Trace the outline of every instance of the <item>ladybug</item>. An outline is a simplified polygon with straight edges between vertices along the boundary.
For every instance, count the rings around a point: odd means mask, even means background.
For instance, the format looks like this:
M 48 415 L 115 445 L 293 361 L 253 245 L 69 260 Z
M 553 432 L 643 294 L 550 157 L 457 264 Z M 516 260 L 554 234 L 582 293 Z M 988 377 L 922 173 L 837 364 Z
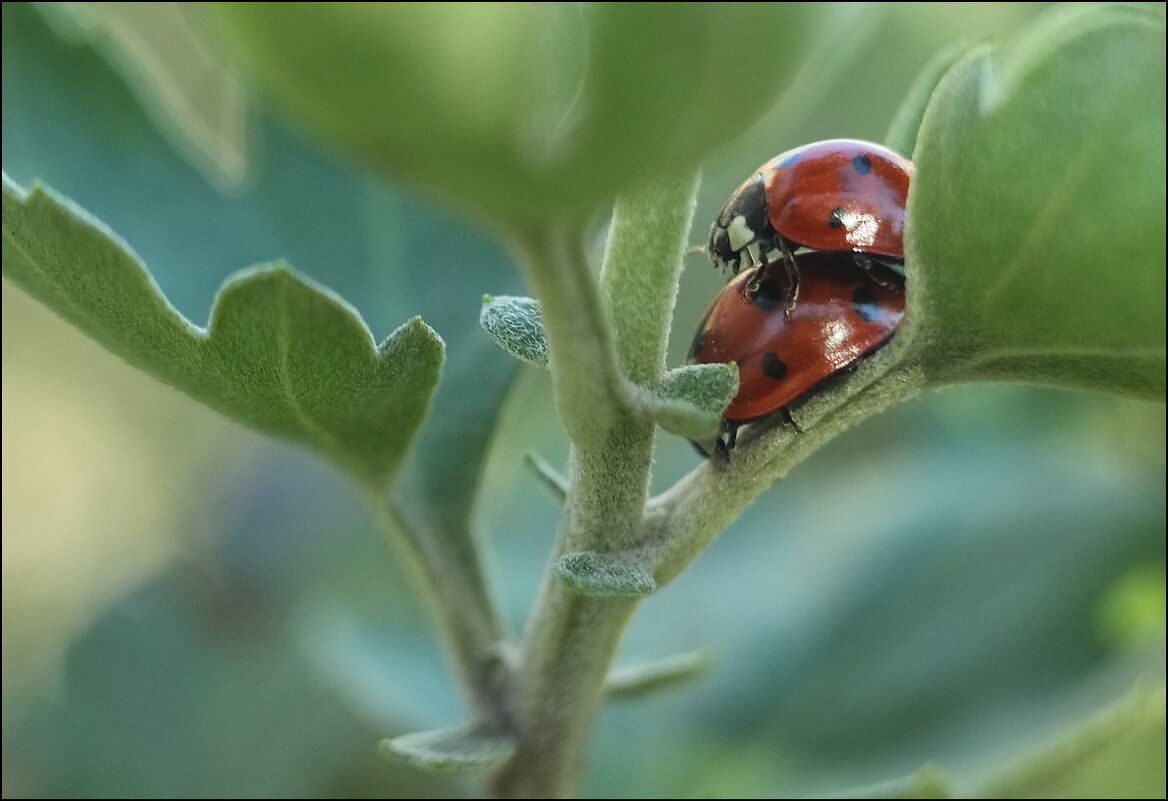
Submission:
M 759 266 L 758 274 L 781 259 L 790 285 L 789 305 L 793 308 L 799 287 L 799 273 L 793 255 L 800 249 L 852 252 L 858 265 L 878 275 L 877 263 L 903 276 L 905 203 L 914 167 L 911 162 L 883 146 L 858 140 L 836 139 L 813 143 L 783 153 L 764 164 L 732 194 L 711 228 L 707 250 L 715 266 L 738 273 L 744 259 L 748 267 Z
M 721 290 L 702 319 L 689 351 L 689 363 L 737 362 L 739 370 L 739 391 L 724 413 L 723 427 L 728 440 L 719 440 L 718 450 L 727 451 L 733 448 L 739 426 L 778 411 L 790 422 L 789 407 L 812 393 L 826 379 L 856 366 L 859 360 L 890 341 L 904 313 L 905 297 L 899 276 L 889 274 L 878 280 L 855 264 L 850 253 L 834 251 L 809 251 L 794 256 L 803 277 L 802 301 L 793 309 L 783 309 L 788 290 L 782 273 L 765 275 L 753 289 L 751 273 L 742 272 Z

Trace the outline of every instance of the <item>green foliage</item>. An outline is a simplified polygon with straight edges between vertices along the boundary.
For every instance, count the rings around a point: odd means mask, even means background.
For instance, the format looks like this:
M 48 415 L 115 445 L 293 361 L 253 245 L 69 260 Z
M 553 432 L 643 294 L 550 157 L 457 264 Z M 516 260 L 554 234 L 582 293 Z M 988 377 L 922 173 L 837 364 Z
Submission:
M 254 79 L 314 130 L 383 169 L 500 223 L 528 220 L 554 221 L 595 212 L 630 184 L 696 164 L 707 150 L 725 140 L 727 118 L 739 126 L 760 115 L 799 67 L 805 36 L 821 13 L 815 4 L 790 3 L 762 6 L 691 2 L 665 13 L 645 4 L 509 4 L 504 6 L 307 4 L 291 15 L 259 2 L 217 6 L 213 18 L 225 42 Z M 750 80 L 742 80 L 742 61 L 729 57 L 754 31 L 782 31 L 782 47 L 750 46 Z
M 654 411 L 659 425 L 669 432 L 695 440 L 702 440 L 716 435 L 719 429 L 722 413 L 738 391 L 738 369 L 736 363 L 687 365 L 669 371 L 662 382 L 654 389 L 660 404 Z
M 444 772 L 484 769 L 504 762 L 513 755 L 515 747 L 514 741 L 506 735 L 486 733 L 474 727 L 459 727 L 414 733 L 383 741 L 379 747 L 387 754 L 429 771 Z
M 907 232 L 908 306 L 899 338 L 903 347 L 913 347 L 933 383 L 979 379 L 1018 380 L 1163 399 L 1165 388 L 1165 122 L 1164 23 L 1140 10 L 1119 6 L 1066 9 L 1050 15 L 998 55 L 979 48 L 957 64 L 939 84 L 924 117 L 914 155 L 917 171 L 910 195 Z
M 186 794 L 214 797 L 301 795 L 383 797 L 387 786 L 395 796 L 443 794 L 451 791 L 420 773 L 374 758 L 375 728 L 361 711 L 335 703 L 335 690 L 273 619 L 274 608 L 257 603 L 256 586 L 237 573 L 233 588 L 216 582 L 207 568 L 184 562 L 133 591 L 78 638 L 71 649 L 64 676 L 70 691 L 70 703 L 36 710 L 39 730 L 35 748 L 42 760 L 61 767 L 38 777 L 47 796 L 120 795 L 129 782 L 146 795 L 170 795 L 180 786 Z M 24 753 L 6 746 L 5 759 Z M 338 765 L 349 766 L 342 775 L 335 772 Z
M 988 798 L 1038 799 L 1075 797 L 1162 797 L 1165 793 L 1164 755 L 1165 751 L 1165 690 L 1161 687 L 1139 687 L 1118 703 L 1066 734 L 1057 742 L 1019 762 L 1014 768 L 987 785 L 979 795 Z
M 545 459 L 537 453 L 529 452 L 524 455 L 524 463 L 531 473 L 548 492 L 557 504 L 562 504 L 566 499 L 568 492 L 567 480 Z
M 937 54 L 924 68 L 913 83 L 902 102 L 883 139 L 883 143 L 896 152 L 912 160 L 920 126 L 929 103 L 938 84 L 955 64 L 966 53 L 966 48 L 956 45 L 950 45 Z
M 434 332 L 416 317 L 377 345 L 357 313 L 341 300 L 278 265 L 242 272 L 227 282 L 218 297 L 205 333 L 184 319 L 169 305 L 136 257 L 92 218 L 36 187 L 27 194 L 4 176 L 3 231 L 5 275 L 119 356 L 220 411 L 262 431 L 295 440 L 319 450 L 365 482 L 383 481 L 395 470 L 422 421 L 442 363 L 443 344 Z
M 614 668 L 606 677 L 604 689 L 607 697 L 622 700 L 639 699 L 686 685 L 703 677 L 714 667 L 715 659 L 709 650 L 696 650 L 646 662 Z
M 686 365 L 669 371 L 661 382 L 639 400 L 660 426 L 671 433 L 696 440 L 709 439 L 718 433 L 723 411 L 737 393 L 737 364 Z M 504 297 L 494 298 L 486 296 L 480 316 L 481 325 L 503 349 L 519 360 L 531 364 L 547 366 L 547 348 L 542 326 L 542 316 L 538 302 L 530 298 Z
M 247 140 L 248 124 L 247 97 L 236 74 L 209 50 L 183 6 L 176 4 L 147 4 L 43 3 L 38 9 L 58 28 L 72 37 L 90 41 L 125 78 L 126 86 L 140 98 L 142 107 L 215 183 L 234 187 L 246 179 L 248 166 Z
M 227 196 L 211 191 L 160 142 L 90 45 L 65 46 L 5 4 L 5 167 L 24 184 L 41 175 L 135 244 L 171 300 L 105 226 L 57 195 L 4 182 L 5 275 L 116 354 L 239 421 L 320 450 L 367 484 L 397 475 L 394 493 L 371 495 L 376 516 L 442 627 L 473 723 L 385 739 L 384 751 L 433 771 L 503 765 L 504 791 L 563 791 L 600 694 L 627 698 L 690 681 L 709 665 L 703 652 L 607 671 L 628 615 L 743 512 L 734 534 L 672 590 L 645 603 L 628 646 L 665 654 L 716 638 L 722 665 L 702 693 L 604 725 L 587 790 L 602 795 L 810 793 L 897 776 L 848 797 L 942 797 L 967 786 L 1002 796 L 1082 793 L 1085 786 L 1162 794 L 1163 690 L 988 784 L 1002 752 L 1026 752 L 1113 689 L 1097 689 L 1125 646 L 1162 641 L 1162 450 L 1143 472 L 1126 456 L 1164 437 L 1117 449 L 1123 430 L 1145 432 L 1140 414 L 1101 423 L 1048 395 L 986 415 L 986 394 L 944 398 L 843 438 L 765 497 L 758 495 L 831 438 L 929 385 L 984 379 L 1029 381 L 1155 398 L 1164 396 L 1163 14 L 1125 6 L 1056 11 L 1002 52 L 945 47 L 921 72 L 884 140 L 917 159 L 908 233 L 909 315 L 895 343 L 795 411 L 805 432 L 749 426 L 730 463 L 704 463 L 652 500 L 646 493 L 694 464 L 688 447 L 652 427 L 699 440 L 714 435 L 738 381 L 733 364 L 666 368 L 665 347 L 693 210 L 722 201 L 698 195 L 691 167 L 720 144 L 730 186 L 747 163 L 727 140 L 760 119 L 748 136 L 777 152 L 794 129 L 858 136 L 852 125 L 879 131 L 904 88 L 885 61 L 921 63 L 962 25 L 926 4 L 893 49 L 857 3 L 821 10 L 796 4 L 438 6 L 307 4 L 277 13 L 262 4 L 229 4 L 212 11 L 214 26 L 255 81 L 313 131 L 386 172 L 493 223 L 520 259 L 526 290 L 491 240 L 323 157 L 257 112 L 263 148 L 230 154 L 251 177 Z M 364 524 L 322 513 L 281 464 L 272 470 L 280 501 L 206 547 L 205 579 L 135 632 L 108 623 L 136 619 L 135 598 L 119 602 L 71 657 L 70 708 L 52 714 L 45 741 L 11 718 L 18 765 L 69 766 L 57 794 L 192 794 L 214 773 L 213 794 L 322 794 L 318 775 L 360 776 L 347 761 L 372 735 L 448 724 L 458 712 L 394 570 L 345 538 Z M 520 649 L 512 648 L 477 539 L 492 531 L 508 578 L 531 574 L 555 523 L 546 504 L 529 502 L 538 481 L 560 503 L 559 535 Z M 203 331 L 194 325 L 222 276 L 207 268 L 282 256 L 355 301 L 377 331 L 410 319 L 380 346 L 346 302 L 280 265 L 229 278 Z M 172 69 L 164 46 L 120 65 L 143 101 L 174 99 L 192 86 L 151 83 L 151 71 Z M 137 701 L 192 721 L 173 748 L 142 737 Z M 552 395 L 572 440 L 566 478 L 537 455 L 526 459 L 537 480 L 516 477 L 522 453 L 563 454 L 566 444 L 542 427 Z M 151 26 L 147 18 L 103 11 L 110 57 Z M 616 203 L 599 277 L 591 267 L 588 214 Z M 1072 460 L 1041 436 L 1094 426 L 1085 457 Z M 272 742 L 254 734 L 269 707 L 290 722 Z M 869 107 L 826 89 L 835 75 L 873 96 Z M 519 367 L 479 327 L 512 355 L 551 370 L 530 372 L 504 405 Z M 230 93 L 218 78 L 199 102 L 207 118 Z M 324 536 L 289 545 L 290 516 Z M 158 680 L 147 654 L 159 644 L 174 657 Z M 845 70 L 854 49 L 879 39 L 861 70 Z M 245 477 L 238 495 L 263 499 L 263 479 Z M 508 581 L 507 608 L 535 588 Z M 813 113 L 816 92 L 828 94 L 835 116 Z M 223 511 L 199 495 L 203 527 Z M 200 725 L 225 735 L 200 752 Z M 1126 653 L 1125 677 L 1147 663 Z M 955 437 L 955 419 L 982 430 Z M 260 609 L 296 609 L 277 621 Z M 411 793 L 394 773 L 390 792 Z
M 538 302 L 530 298 L 505 296 L 496 298 L 485 295 L 479 320 L 483 328 L 503 349 L 522 362 L 547 367 L 547 348 L 542 325 L 542 317 Z
M 578 552 L 565 555 L 555 562 L 555 572 L 574 591 L 586 596 L 602 598 L 635 598 L 647 596 L 656 591 L 657 584 L 650 570 L 634 555 L 615 553 Z

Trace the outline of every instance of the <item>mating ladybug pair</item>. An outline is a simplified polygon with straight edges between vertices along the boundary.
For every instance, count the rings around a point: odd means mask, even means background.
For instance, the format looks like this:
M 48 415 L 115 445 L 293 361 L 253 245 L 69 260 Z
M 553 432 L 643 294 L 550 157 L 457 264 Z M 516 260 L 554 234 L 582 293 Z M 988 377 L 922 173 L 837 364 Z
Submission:
M 725 412 L 723 449 L 733 448 L 738 426 L 780 410 L 789 417 L 788 408 L 834 374 L 849 368 L 890 340 L 904 312 L 903 235 L 906 199 L 913 168 L 910 162 L 880 145 L 844 139 L 814 143 L 779 155 L 762 166 L 733 193 L 711 228 L 708 251 L 715 265 L 737 274 L 717 296 L 699 326 L 688 356 L 693 363 L 736 362 L 739 367 L 739 391 Z

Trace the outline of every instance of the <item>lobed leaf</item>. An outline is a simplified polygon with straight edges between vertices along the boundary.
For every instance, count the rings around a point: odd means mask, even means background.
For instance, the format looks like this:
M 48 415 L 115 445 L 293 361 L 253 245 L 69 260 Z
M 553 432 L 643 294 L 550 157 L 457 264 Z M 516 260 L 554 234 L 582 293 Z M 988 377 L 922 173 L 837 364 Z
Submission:
M 83 211 L 37 186 L 27 192 L 3 176 L 3 274 L 120 357 L 217 410 L 263 432 L 293 439 L 322 452 L 364 481 L 384 480 L 394 471 L 423 420 L 444 359 L 442 340 L 417 317 L 407 322 L 378 346 L 358 314 L 338 297 L 278 264 L 243 271 L 228 279 L 217 296 L 206 331 L 194 326 L 170 305 L 140 261 L 119 239 Z
M 823 12 L 816 4 L 762 4 L 689 3 L 675 6 L 648 4 L 393 4 L 307 3 L 281 9 L 262 3 L 218 4 L 211 17 L 224 45 L 262 88 L 315 133 L 385 170 L 499 223 L 578 218 L 611 201 L 622 189 L 662 174 L 679 174 L 725 140 L 728 119 L 736 131 L 767 110 L 800 67 L 810 29 Z M 742 60 L 726 56 L 739 51 L 748 31 L 774 32 L 784 45 L 749 47 L 750 80 L 743 80 Z
M 898 340 L 919 350 L 929 381 L 1016 380 L 1163 399 L 1165 390 L 1165 40 L 1162 20 L 1137 8 L 1091 6 L 1053 12 L 999 55 L 978 49 L 962 60 L 941 80 L 924 116 L 914 156 L 917 172 L 910 194 L 906 238 L 909 305 Z

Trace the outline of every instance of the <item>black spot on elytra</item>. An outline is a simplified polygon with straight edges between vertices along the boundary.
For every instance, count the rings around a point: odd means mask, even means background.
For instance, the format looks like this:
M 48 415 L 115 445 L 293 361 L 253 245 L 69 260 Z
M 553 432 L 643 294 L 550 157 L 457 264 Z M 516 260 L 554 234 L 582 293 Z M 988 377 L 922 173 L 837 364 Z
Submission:
M 829 216 L 827 223 L 830 228 L 839 228 L 843 226 L 843 219 L 844 209 L 841 207 L 835 207 L 832 211 Z
M 770 312 L 776 309 L 785 299 L 780 287 L 773 280 L 763 280 L 754 291 L 748 292 L 748 296 L 757 308 L 765 312 Z
M 870 158 L 865 154 L 861 153 L 856 155 L 852 158 L 852 165 L 855 171 L 860 174 L 868 174 L 871 169 L 871 163 Z
M 699 328 L 692 341 L 689 352 L 689 358 L 694 358 L 704 346 L 708 330 L 703 323 Z
M 761 365 L 764 372 L 768 377 L 776 380 L 780 380 L 786 377 L 788 370 L 787 366 L 774 352 L 766 352 L 761 358 Z
M 875 298 L 872 294 L 866 287 L 860 286 L 855 289 L 852 295 L 851 299 L 855 312 L 864 322 L 869 323 L 874 321 L 880 312 Z

